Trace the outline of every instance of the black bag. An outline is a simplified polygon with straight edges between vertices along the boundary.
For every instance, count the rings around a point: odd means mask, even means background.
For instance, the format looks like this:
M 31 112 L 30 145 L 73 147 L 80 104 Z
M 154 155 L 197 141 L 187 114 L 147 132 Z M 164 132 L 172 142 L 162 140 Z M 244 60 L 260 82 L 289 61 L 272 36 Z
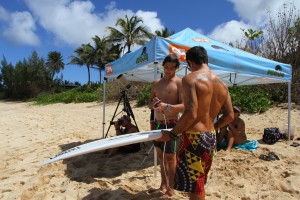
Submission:
M 280 139 L 281 139 L 283 134 L 281 133 L 280 132 L 278 128 L 265 128 L 264 131 L 263 137 L 263 141 L 267 144 L 274 144 Z

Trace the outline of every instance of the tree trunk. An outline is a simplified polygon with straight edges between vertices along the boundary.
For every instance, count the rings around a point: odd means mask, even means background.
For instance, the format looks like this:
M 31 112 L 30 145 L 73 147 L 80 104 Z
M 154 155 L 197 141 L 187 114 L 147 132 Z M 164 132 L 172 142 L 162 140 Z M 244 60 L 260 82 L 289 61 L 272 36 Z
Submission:
M 102 82 L 102 78 L 101 67 L 99 67 L 100 79 L 100 85 Z
M 91 66 L 87 65 L 88 73 L 88 85 L 90 85 L 90 67 Z

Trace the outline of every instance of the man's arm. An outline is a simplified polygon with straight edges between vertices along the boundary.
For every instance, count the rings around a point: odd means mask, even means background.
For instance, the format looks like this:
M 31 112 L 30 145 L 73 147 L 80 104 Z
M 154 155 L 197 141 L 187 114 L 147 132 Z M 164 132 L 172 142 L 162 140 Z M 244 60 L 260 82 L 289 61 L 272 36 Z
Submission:
M 177 135 L 189 129 L 194 123 L 194 122 L 197 117 L 198 103 L 197 96 L 195 88 L 195 83 L 193 79 L 189 76 L 185 76 L 182 80 L 182 95 L 184 107 L 184 111 L 179 121 L 175 127 L 172 131 L 175 135 Z
M 158 80 L 157 80 L 153 82 L 153 86 L 152 86 L 148 101 L 148 107 L 149 109 L 153 109 L 155 105 L 155 102 L 156 104 L 159 100 L 160 99 L 156 98 L 155 89 L 156 85 L 158 82 Z
M 234 127 L 231 123 L 229 123 L 229 127 L 231 131 L 235 134 L 239 135 L 240 134 L 244 134 L 245 132 L 245 124 L 243 120 L 241 119 L 240 118 L 237 126 L 238 127 Z
M 122 135 L 123 134 L 123 130 L 121 128 L 120 124 L 116 122 L 115 121 L 114 125 L 116 133 L 116 135 Z
M 227 97 L 222 107 L 223 113 L 223 115 L 218 119 L 214 125 L 214 126 L 216 130 L 225 126 L 231 122 L 234 118 L 234 111 L 233 111 L 231 98 L 229 92 L 229 90 L 227 96 Z
M 134 133 L 138 132 L 138 130 L 135 126 L 131 126 L 133 127 L 129 128 L 127 133 L 126 134 L 130 133 Z
M 169 104 L 164 102 L 160 102 L 159 105 L 160 110 L 162 111 L 166 110 L 167 111 L 171 111 L 176 113 L 180 113 L 178 112 L 182 113 L 184 110 L 184 104 L 182 102 L 178 104 Z

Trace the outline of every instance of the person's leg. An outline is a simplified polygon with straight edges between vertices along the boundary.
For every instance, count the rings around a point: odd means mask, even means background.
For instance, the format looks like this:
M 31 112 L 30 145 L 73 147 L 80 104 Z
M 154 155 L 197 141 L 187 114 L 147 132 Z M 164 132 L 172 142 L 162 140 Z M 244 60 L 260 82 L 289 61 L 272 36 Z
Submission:
M 159 160 L 161 172 L 161 184 L 159 189 L 162 191 L 166 190 L 167 188 L 167 181 L 165 167 L 163 166 L 166 166 L 164 162 L 163 164 L 163 153 L 161 149 L 160 148 L 156 148 L 158 160 Z
M 160 169 L 161 177 L 161 182 L 160 187 L 156 189 L 154 188 L 149 189 L 148 192 L 151 193 L 155 193 L 160 192 L 164 193 L 166 191 L 167 187 L 167 183 L 164 169 L 162 161 L 163 161 L 162 158 L 162 154 L 163 156 L 161 148 L 156 143 L 155 149 L 157 153 L 157 157 L 160 165 L 161 171 Z
M 241 133 L 235 134 L 233 132 L 234 141 L 233 145 L 239 145 L 245 143 L 247 140 L 247 138 L 245 134 L 239 134 Z
M 223 140 L 225 135 L 227 131 L 226 128 L 221 128 L 219 132 L 218 132 L 216 136 L 217 138 L 217 147 L 220 148 L 221 148 L 221 146 L 222 140 Z
M 188 199 L 193 200 L 205 200 L 205 193 L 200 195 L 192 193 L 191 192 L 189 196 L 191 197 Z
M 165 167 L 168 183 L 168 188 L 164 195 L 160 198 L 172 197 L 170 196 L 174 195 L 174 181 L 176 170 L 176 154 L 170 153 L 165 153 L 164 160 L 165 158 Z
M 225 150 L 230 151 L 234 143 L 234 136 L 232 132 L 232 131 L 229 130 L 227 133 L 227 149 Z

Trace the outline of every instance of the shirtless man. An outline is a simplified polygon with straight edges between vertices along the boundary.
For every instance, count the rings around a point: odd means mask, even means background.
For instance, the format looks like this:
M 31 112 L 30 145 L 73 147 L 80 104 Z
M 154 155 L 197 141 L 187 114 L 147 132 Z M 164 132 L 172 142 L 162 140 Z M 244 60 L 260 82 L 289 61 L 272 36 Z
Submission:
M 234 113 L 234 120 L 226 126 L 220 129 L 220 133 L 217 136 L 218 145 L 220 145 L 222 142 L 223 138 L 225 138 L 227 143 L 227 147 L 226 150 L 229 151 L 230 151 L 233 145 L 237 145 L 245 143 L 247 141 L 247 137 L 245 131 L 245 122 L 240 117 L 240 111 L 239 107 L 235 106 L 233 107 Z
M 149 109 L 154 109 L 155 113 L 154 129 L 160 129 L 173 128 L 177 122 L 179 116 L 179 112 L 183 112 L 184 106 L 182 102 L 181 92 L 181 79 L 175 75 L 176 70 L 179 66 L 179 61 L 175 54 L 171 54 L 166 56 L 163 62 L 164 73 L 164 77 L 160 79 L 154 81 L 151 91 L 148 105 Z M 178 141 L 173 140 L 168 142 L 158 142 L 154 141 L 154 145 L 158 155 L 158 159 L 161 165 L 161 182 L 159 190 L 158 188 L 148 192 L 154 192 L 159 191 L 163 192 L 162 198 L 169 197 L 175 193 L 173 188 L 176 165 L 176 153 L 177 149 Z
M 183 136 L 178 153 L 174 189 L 189 193 L 190 199 L 194 200 L 205 199 L 204 185 L 206 181 L 207 175 L 210 169 L 216 148 L 216 135 L 215 130 L 226 125 L 233 120 L 233 110 L 230 95 L 227 86 L 215 75 L 211 71 L 208 66 L 208 58 L 206 50 L 202 47 L 198 46 L 188 50 L 186 54 L 186 60 L 191 73 L 182 78 L 182 84 L 183 100 L 185 109 L 176 126 L 170 131 L 162 131 L 163 135 L 158 141 L 167 141 L 176 139 L 181 132 Z M 222 107 L 225 111 L 223 115 L 214 125 L 213 121 L 221 110 Z

